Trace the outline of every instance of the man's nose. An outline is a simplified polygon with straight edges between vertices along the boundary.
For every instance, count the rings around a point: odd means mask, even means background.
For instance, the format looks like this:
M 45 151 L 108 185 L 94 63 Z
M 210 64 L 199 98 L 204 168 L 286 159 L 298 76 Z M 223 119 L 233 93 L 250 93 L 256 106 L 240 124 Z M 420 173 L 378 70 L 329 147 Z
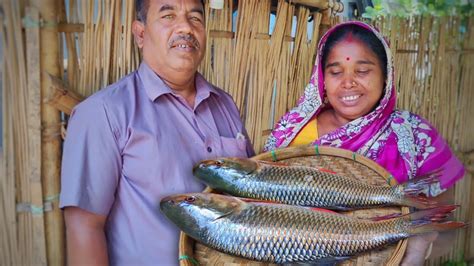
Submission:
M 176 21 L 177 25 L 176 25 L 178 34 L 179 33 L 191 33 L 192 31 L 192 27 L 191 23 L 187 17 L 182 17 Z

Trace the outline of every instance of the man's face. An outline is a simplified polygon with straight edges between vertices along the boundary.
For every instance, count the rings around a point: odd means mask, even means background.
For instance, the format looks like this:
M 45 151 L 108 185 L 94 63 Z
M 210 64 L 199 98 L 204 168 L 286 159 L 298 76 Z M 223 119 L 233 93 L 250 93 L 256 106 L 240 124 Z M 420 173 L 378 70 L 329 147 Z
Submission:
M 182 72 L 194 73 L 197 69 L 204 55 L 206 44 L 206 36 L 203 5 L 200 0 L 150 0 L 149 5 L 146 23 L 140 23 L 138 33 L 134 24 L 134 33 L 138 46 L 142 48 L 144 61 L 152 67 L 152 69 L 174 74 Z

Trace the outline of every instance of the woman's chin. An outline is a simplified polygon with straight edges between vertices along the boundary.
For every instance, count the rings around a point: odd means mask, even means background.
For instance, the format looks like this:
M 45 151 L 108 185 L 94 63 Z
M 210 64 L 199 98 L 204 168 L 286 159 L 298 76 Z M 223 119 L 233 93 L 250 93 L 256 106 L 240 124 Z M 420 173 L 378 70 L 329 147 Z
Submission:
M 368 112 L 359 108 L 355 108 L 347 107 L 349 108 L 344 108 L 339 110 L 335 109 L 335 114 L 339 117 L 343 118 L 349 122 L 357 119 L 361 117 L 366 115 Z

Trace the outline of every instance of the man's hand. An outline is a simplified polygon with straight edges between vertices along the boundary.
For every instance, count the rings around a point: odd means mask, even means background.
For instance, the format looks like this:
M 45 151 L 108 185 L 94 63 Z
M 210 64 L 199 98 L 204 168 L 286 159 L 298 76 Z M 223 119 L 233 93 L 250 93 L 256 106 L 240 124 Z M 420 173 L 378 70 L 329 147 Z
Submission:
M 95 214 L 76 207 L 66 207 L 64 210 L 64 214 L 66 226 L 67 247 L 68 265 L 108 265 L 108 258 L 106 238 L 104 231 L 104 227 L 107 217 L 105 216 Z

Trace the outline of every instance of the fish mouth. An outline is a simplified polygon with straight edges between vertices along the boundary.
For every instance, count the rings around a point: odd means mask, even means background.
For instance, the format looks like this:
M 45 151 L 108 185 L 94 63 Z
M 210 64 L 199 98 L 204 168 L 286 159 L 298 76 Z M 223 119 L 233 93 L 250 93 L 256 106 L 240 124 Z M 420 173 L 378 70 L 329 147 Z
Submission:
M 175 198 L 177 197 L 173 196 L 166 196 L 168 197 L 164 197 L 161 201 L 161 203 L 173 203 L 175 202 Z
M 162 212 L 166 212 L 166 210 L 170 208 L 172 206 L 176 205 L 176 202 L 175 197 L 171 196 L 168 196 L 164 198 L 160 201 L 159 207 Z
M 193 172 L 195 175 L 197 171 L 206 167 L 206 164 L 203 162 L 201 162 L 197 164 L 193 167 Z
M 222 161 L 220 160 L 205 160 L 200 162 L 193 167 L 193 173 L 195 173 L 199 170 L 203 170 L 215 167 L 220 167 L 218 166 L 222 165 Z
M 166 208 L 172 207 L 178 205 L 189 196 L 181 194 L 176 194 L 174 195 L 170 195 L 165 197 L 161 199 L 160 204 L 160 209 L 163 210 Z

